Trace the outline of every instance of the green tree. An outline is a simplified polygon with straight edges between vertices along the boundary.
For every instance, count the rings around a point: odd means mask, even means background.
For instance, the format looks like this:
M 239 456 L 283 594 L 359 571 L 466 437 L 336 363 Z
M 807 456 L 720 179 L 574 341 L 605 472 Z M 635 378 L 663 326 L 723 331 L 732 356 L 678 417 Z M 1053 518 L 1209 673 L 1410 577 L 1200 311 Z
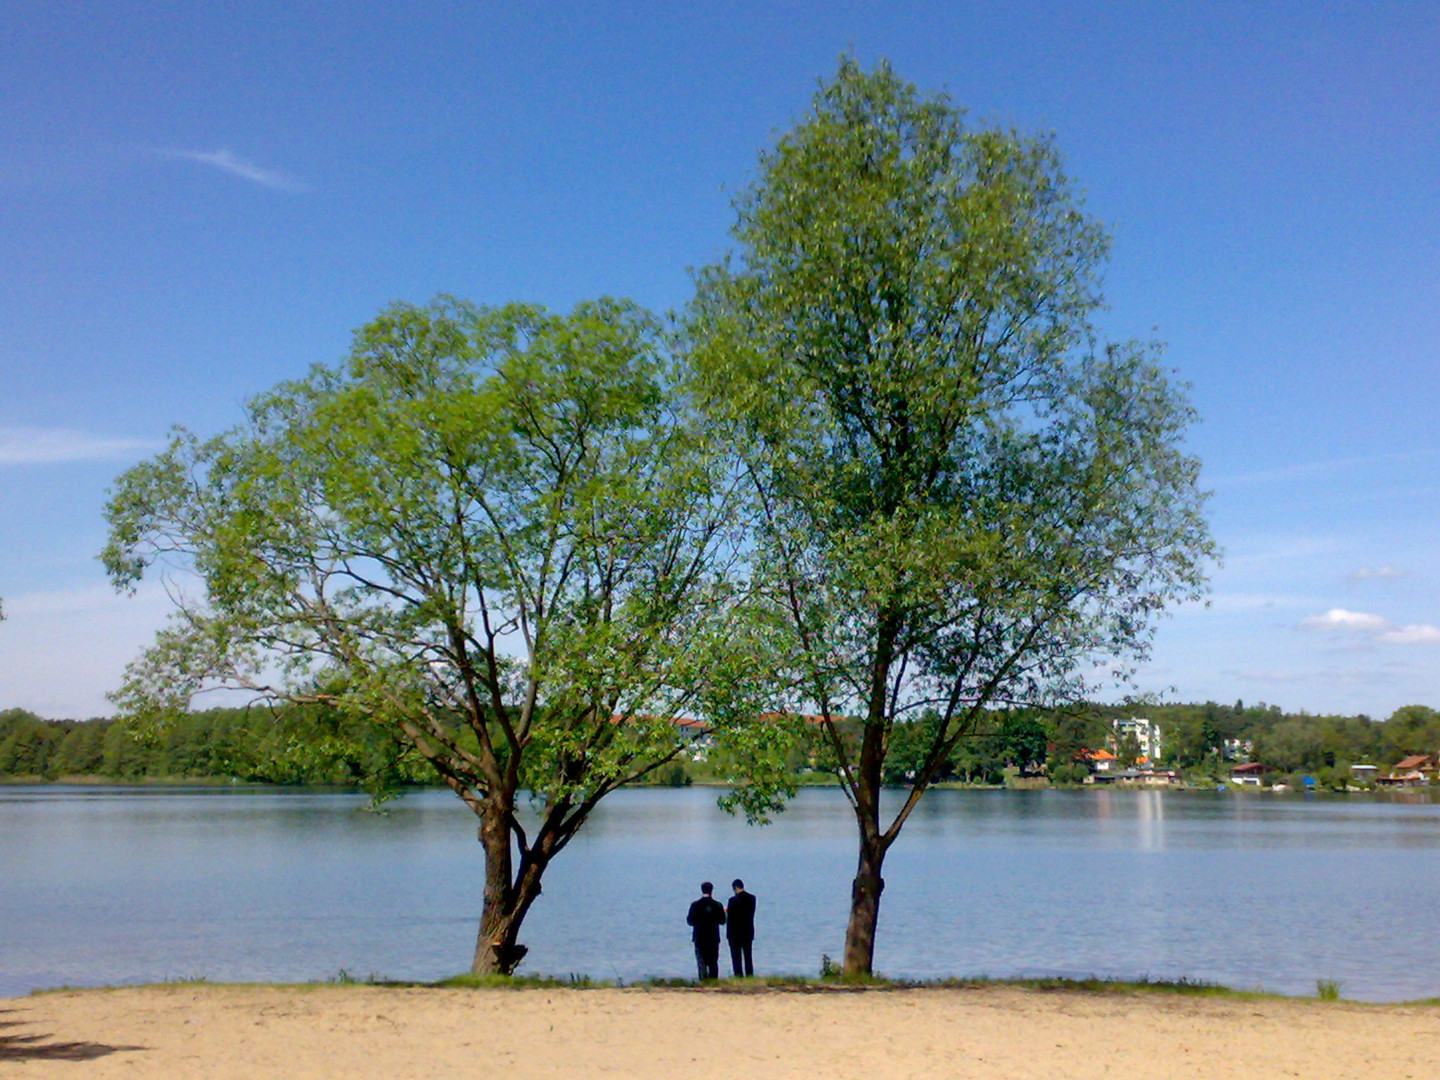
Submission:
M 1093 656 L 1124 664 L 1145 653 L 1152 618 L 1174 600 L 1199 594 L 1211 546 L 1196 485 L 1198 463 L 1179 447 L 1192 412 L 1145 346 L 1098 346 L 1089 318 L 1101 302 L 1097 275 L 1108 248 L 1102 227 L 1084 215 L 1050 140 L 966 126 L 944 96 L 923 97 L 883 65 L 868 74 L 847 58 L 807 116 L 762 157 L 756 183 L 737 200 L 736 257 L 701 274 L 688 328 L 714 414 L 731 422 L 757 499 L 756 582 L 791 635 L 786 671 L 796 710 L 821 713 L 855 817 L 859 847 L 844 958 L 847 975 L 871 972 L 886 853 L 942 765 L 989 708 L 1078 698 Z M 929 707 L 940 717 L 897 814 L 882 822 L 879 793 L 897 722 Z M 857 717 L 863 730 L 853 748 L 841 738 L 838 716 Z
M 490 310 L 443 299 L 425 308 L 397 304 L 359 332 L 348 363 L 278 387 L 250 404 L 242 426 L 204 442 L 181 430 L 166 451 L 121 476 L 107 509 L 111 538 L 103 557 L 116 586 L 129 589 L 157 562 L 180 562 L 204 583 L 204 601 L 180 607 L 115 697 L 126 715 L 160 726 L 207 686 L 221 685 L 361 716 L 412 747 L 477 816 L 485 864 L 484 898 L 472 969 L 511 973 L 526 951 L 516 938 L 547 868 L 606 794 L 671 762 L 686 745 L 672 718 L 705 714 L 721 732 L 753 713 L 727 696 L 756 665 L 737 656 L 737 590 L 726 580 L 733 511 L 725 462 L 676 401 L 672 366 L 654 319 L 627 302 L 587 302 L 565 317 L 520 304 Z M 538 816 L 527 828 L 516 805 L 528 790 Z
M 1010 710 L 1003 713 L 996 737 L 997 751 L 1006 765 L 1020 769 L 1023 774 L 1046 762 L 1048 738 L 1045 727 L 1037 717 L 1025 711 Z
M 1103 747 L 1108 733 L 1108 724 L 1098 716 L 1094 709 L 1075 702 L 1072 706 L 1050 711 L 1047 717 L 1047 735 L 1053 762 L 1056 766 L 1080 763 L 1084 775 L 1088 775 L 1088 768 L 1081 760 L 1082 751 Z
M 1199 745 L 1202 757 L 1210 754 L 1219 752 L 1223 744 L 1223 740 L 1216 726 L 1212 708 L 1206 710 L 1200 721 L 1199 734 Z
M 16 709 L 0 714 L 0 775 L 45 776 L 49 773 L 51 756 L 63 736 L 63 732 L 57 724 L 43 720 L 35 714 Z
M 149 772 L 151 755 L 145 745 L 131 734 L 122 723 L 113 723 L 106 729 L 102 742 L 102 772 L 107 777 L 130 780 L 145 776 Z
M 1396 710 L 1382 725 L 1381 752 L 1389 761 L 1394 762 L 1411 755 L 1440 753 L 1440 712 L 1426 706 L 1408 705 Z
M 1142 749 L 1138 737 L 1134 731 L 1126 731 L 1118 741 L 1116 755 L 1119 766 L 1123 769 L 1134 768 L 1142 754 Z
M 940 718 L 934 710 L 927 710 L 917 718 L 900 720 L 895 725 L 891 735 L 890 750 L 883 767 L 884 782 L 888 785 L 900 785 L 910 782 L 925 765 L 925 756 L 934 736 L 934 727 Z M 952 770 L 943 766 L 936 778 L 941 778 Z
M 378 798 L 407 785 L 442 783 L 440 777 L 401 732 L 392 727 L 377 725 L 329 702 L 262 710 L 230 711 L 225 718 L 235 746 L 225 763 L 224 772 L 251 780 L 296 784 L 342 784 L 360 786 Z
M 0 711 L 0 742 L 4 741 L 18 730 L 27 727 L 44 722 L 41 717 L 25 709 L 12 708 Z
M 52 762 L 52 769 L 57 776 L 99 775 L 103 769 L 103 739 L 109 723 L 99 720 L 92 720 L 72 725 L 57 747 Z
M 1217 726 L 1217 709 L 1212 703 L 1204 706 L 1162 706 L 1151 709 L 1165 729 L 1164 747 L 1166 756 L 1182 767 L 1192 767 L 1200 764 L 1221 749 L 1223 738 Z

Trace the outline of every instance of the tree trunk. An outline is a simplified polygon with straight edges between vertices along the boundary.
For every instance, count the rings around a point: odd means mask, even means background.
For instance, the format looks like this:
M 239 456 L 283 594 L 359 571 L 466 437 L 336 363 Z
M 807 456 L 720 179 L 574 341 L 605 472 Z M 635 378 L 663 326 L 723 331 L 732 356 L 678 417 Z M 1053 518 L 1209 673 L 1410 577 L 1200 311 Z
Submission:
M 869 977 L 873 972 L 873 960 L 881 894 L 884 887 L 882 868 L 888 846 L 879 827 L 883 769 L 891 724 L 886 712 L 889 675 L 894 656 L 895 642 L 900 630 L 900 617 L 892 607 L 879 620 L 865 727 L 855 773 L 853 796 L 859 835 L 859 855 L 856 875 L 852 884 L 851 912 L 848 924 L 842 973 L 851 977 Z
M 873 962 L 881 896 L 884 886 L 882 872 L 885 850 L 882 845 L 862 836 L 856 875 L 852 884 L 851 908 L 846 935 L 843 969 L 844 976 L 868 977 L 873 974 Z
M 482 817 L 480 840 L 484 849 L 485 869 L 485 887 L 479 928 L 471 971 L 473 975 L 511 975 L 529 950 L 517 941 L 520 928 L 531 905 L 541 892 L 541 879 L 545 865 L 542 859 L 522 859 L 518 877 L 513 872 L 513 852 L 507 812 L 503 808 L 488 809 Z
M 516 941 L 523 916 L 492 903 L 487 899 L 483 905 L 479 931 L 470 974 L 478 976 L 512 974 L 528 950 Z

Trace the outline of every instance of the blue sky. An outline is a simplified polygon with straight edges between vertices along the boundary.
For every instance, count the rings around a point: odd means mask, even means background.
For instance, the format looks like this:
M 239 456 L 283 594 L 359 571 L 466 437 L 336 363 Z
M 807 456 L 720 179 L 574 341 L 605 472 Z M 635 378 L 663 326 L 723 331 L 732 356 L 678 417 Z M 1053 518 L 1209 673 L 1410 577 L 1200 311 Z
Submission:
M 945 89 L 979 121 L 1055 133 L 1071 172 L 1115 237 L 1103 327 L 1111 336 L 1160 338 L 1204 418 L 1190 445 L 1204 460 L 1214 530 L 1227 553 L 1208 608 L 1185 608 L 1163 623 L 1140 687 L 1180 700 L 1267 701 L 1288 709 L 1385 715 L 1406 702 L 1440 706 L 1440 8 L 1432 3 L 565 3 L 66 3 L 11 0 L 0 14 L 0 591 L 0 703 L 64 717 L 108 713 L 104 695 L 165 615 L 162 591 L 114 598 L 98 565 L 105 488 L 119 471 L 158 445 L 175 422 L 208 434 L 235 422 L 247 397 L 346 352 L 351 332 L 389 302 L 449 292 L 485 303 L 524 298 L 560 308 L 599 294 L 624 295 L 662 311 L 686 302 L 691 269 L 726 250 L 731 199 L 752 177 L 757 153 L 800 116 L 846 49 L 868 66 L 882 56 L 923 89 Z

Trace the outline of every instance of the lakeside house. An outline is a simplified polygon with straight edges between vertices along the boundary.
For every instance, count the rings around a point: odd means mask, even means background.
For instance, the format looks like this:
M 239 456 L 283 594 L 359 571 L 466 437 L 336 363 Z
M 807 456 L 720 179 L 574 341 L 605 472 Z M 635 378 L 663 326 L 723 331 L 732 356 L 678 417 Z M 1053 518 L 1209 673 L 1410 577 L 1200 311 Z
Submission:
M 1385 786 L 1406 787 L 1428 786 L 1435 777 L 1437 769 L 1436 755 L 1423 754 L 1409 756 L 1396 763 L 1388 776 L 1376 776 L 1376 782 Z
M 1080 756 L 1088 766 L 1092 774 L 1109 773 L 1114 769 L 1118 768 L 1118 757 L 1106 749 L 1095 750 L 1081 750 Z
M 1265 775 L 1273 771 L 1272 767 L 1258 762 L 1235 765 L 1230 771 L 1230 782 L 1240 786 L 1260 786 Z
M 1162 771 L 1153 769 L 1149 757 L 1141 756 L 1132 767 L 1122 768 L 1116 755 L 1107 749 L 1096 750 L 1082 749 L 1075 758 L 1089 768 L 1089 774 L 1084 779 L 1083 783 L 1107 785 L 1116 783 L 1145 786 L 1167 786 L 1178 782 L 1178 774 L 1172 770 Z
M 1106 785 L 1119 783 L 1150 787 L 1170 786 L 1178 781 L 1178 775 L 1173 771 L 1158 771 L 1147 768 L 1129 768 L 1093 774 L 1086 779 L 1086 783 Z

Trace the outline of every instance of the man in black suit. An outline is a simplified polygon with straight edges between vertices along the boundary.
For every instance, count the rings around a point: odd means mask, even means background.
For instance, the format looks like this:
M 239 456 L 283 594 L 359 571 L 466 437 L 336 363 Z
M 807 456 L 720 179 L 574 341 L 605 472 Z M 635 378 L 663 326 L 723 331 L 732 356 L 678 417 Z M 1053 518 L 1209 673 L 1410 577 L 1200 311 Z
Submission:
M 687 924 L 691 926 L 699 980 L 718 979 L 719 927 L 726 922 L 726 909 L 713 898 L 713 884 L 707 881 L 701 884 L 702 896 L 691 904 L 687 916 Z
M 753 976 L 752 944 L 754 937 L 754 916 L 756 904 L 755 896 L 745 891 L 743 881 L 737 878 L 732 882 L 733 894 L 727 905 L 727 927 L 726 934 L 730 949 L 734 977 Z

